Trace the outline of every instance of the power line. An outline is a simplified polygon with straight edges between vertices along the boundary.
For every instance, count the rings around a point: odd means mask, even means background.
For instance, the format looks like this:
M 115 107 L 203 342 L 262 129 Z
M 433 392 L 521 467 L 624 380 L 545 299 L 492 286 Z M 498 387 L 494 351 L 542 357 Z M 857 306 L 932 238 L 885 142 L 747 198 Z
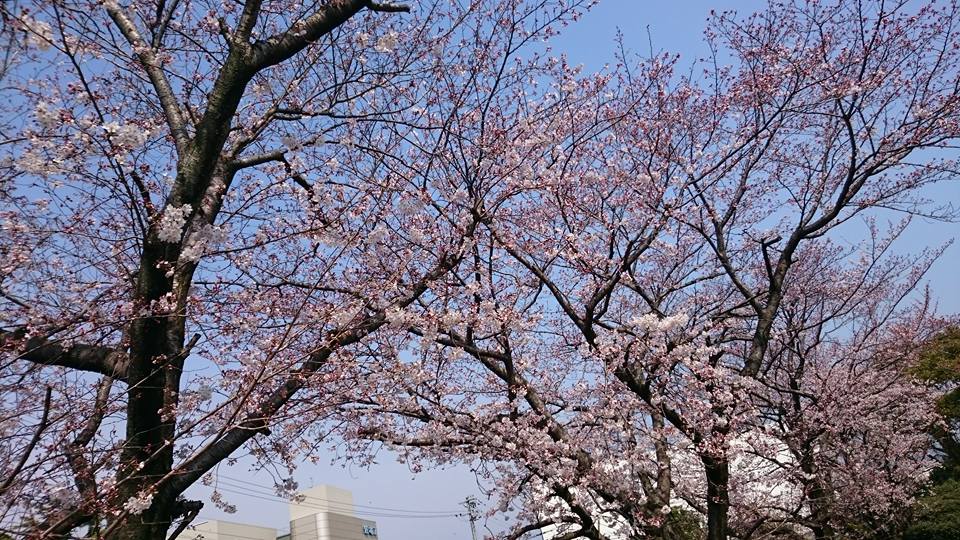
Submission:
M 343 507 L 356 508 L 365 508 L 365 509 L 399 513 L 428 514 L 447 514 L 460 513 L 458 509 L 448 510 L 427 511 L 423 510 L 382 507 L 358 504 L 352 504 L 311 495 L 300 495 L 307 499 L 321 502 L 331 505 L 339 505 Z M 233 483 L 244 485 L 239 487 L 245 488 L 247 486 L 251 486 L 269 492 L 270 488 L 266 486 L 245 480 L 221 474 L 217 474 L 217 479 L 221 478 Z
M 356 507 L 376 510 L 372 512 L 360 510 L 358 512 L 362 513 L 375 514 L 383 512 L 392 513 L 404 513 L 433 515 L 440 514 L 446 515 L 458 513 L 458 510 L 444 510 L 430 511 L 384 507 L 380 507 L 361 505 L 355 505 L 341 501 L 330 500 L 310 495 L 300 495 L 305 499 L 317 501 L 322 501 L 319 503 L 315 503 L 311 506 L 320 507 L 327 509 L 334 509 L 349 510 L 354 511 Z M 224 476 L 219 482 L 238 489 L 247 489 L 256 488 L 260 494 L 287 501 L 273 493 L 268 487 L 245 481 Z
M 412 519 L 446 518 L 462 516 L 464 514 L 448 514 L 426 515 L 394 514 L 359 511 L 356 514 L 361 517 L 405 518 Z M 227 488 L 221 488 L 219 490 L 277 503 L 290 504 L 290 501 L 282 498 L 263 494 L 254 494 L 250 492 Z M 328 506 L 322 506 L 300 503 L 296 503 L 302 506 L 319 510 L 332 511 Z
M 354 512 L 360 516 L 392 518 L 421 519 L 458 517 L 464 515 L 461 513 L 456 513 L 429 515 L 421 515 L 381 513 L 365 511 Z M 277 496 L 251 490 L 247 491 L 240 491 L 231 485 L 224 488 L 217 487 L 218 490 L 268 501 L 287 504 L 292 504 L 288 500 Z M 306 503 L 294 503 L 300 506 L 321 510 L 331 511 L 332 509 L 326 505 L 318 505 Z M 248 489 L 240 487 L 239 489 Z

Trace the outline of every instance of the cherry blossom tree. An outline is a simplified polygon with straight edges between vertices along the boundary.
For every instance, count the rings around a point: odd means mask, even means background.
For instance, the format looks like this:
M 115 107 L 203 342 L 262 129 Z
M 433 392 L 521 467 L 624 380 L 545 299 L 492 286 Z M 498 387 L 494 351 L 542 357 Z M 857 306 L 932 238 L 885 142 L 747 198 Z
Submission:
M 448 2 L 147 0 L 135 2 L 60 0 L 3 5 L 4 31 L 18 36 L 4 75 L 0 175 L 2 345 L 0 431 L 0 499 L 3 528 L 28 537 L 64 537 L 78 531 L 110 538 L 157 538 L 185 527 L 201 507 L 181 494 L 214 467 L 240 453 L 291 469 L 344 436 L 352 455 L 366 460 L 384 444 L 403 453 L 415 468 L 438 462 L 470 462 L 490 483 L 497 505 L 518 519 L 511 538 L 542 528 L 556 538 L 677 537 L 680 512 L 702 516 L 709 539 L 809 533 L 819 538 L 896 528 L 893 508 L 907 505 L 931 465 L 926 450 L 937 392 L 907 375 L 919 345 L 943 325 L 919 285 L 941 247 L 900 258 L 891 247 L 909 223 L 883 225 L 895 213 L 947 219 L 949 212 L 922 198 L 924 188 L 954 175 L 956 165 L 945 152 L 960 134 L 960 88 L 956 4 L 787 2 L 748 17 L 716 13 L 705 35 L 712 54 L 682 72 L 671 55 L 621 59 L 603 74 L 584 73 L 540 45 L 589 2 L 557 0 Z
M 901 298 L 914 291 L 927 263 L 917 265 L 903 257 L 880 257 L 891 246 L 890 239 L 873 244 L 877 249 L 819 299 L 798 291 L 815 291 L 822 266 L 799 261 L 794 271 L 794 290 L 785 294 L 783 329 L 770 341 L 770 368 L 756 399 L 762 404 L 757 429 L 744 440 L 743 452 L 765 472 L 759 481 L 776 486 L 775 495 L 751 485 L 739 492 L 751 495 L 752 500 L 733 505 L 738 529 L 748 531 L 790 527 L 812 532 L 816 538 L 849 537 L 875 537 L 896 534 L 904 524 L 910 506 L 936 464 L 931 453 L 930 429 L 941 422 L 934 409 L 939 391 L 913 378 L 907 368 L 915 364 L 923 343 L 946 323 L 932 316 L 928 297 L 904 306 Z
M 473 145 L 505 89 L 498 84 L 504 74 L 532 82 L 555 68 L 549 63 L 516 64 L 518 51 L 550 35 L 582 7 L 579 1 L 378 2 L 373 0 L 287 1 L 144 0 L 128 1 L 45 0 L 2 5 L 4 30 L 16 34 L 17 55 L 4 74 L 0 175 L 0 304 L 3 357 L 0 366 L 0 515 L 6 533 L 33 538 L 60 538 L 78 534 L 127 539 L 161 539 L 175 523 L 174 536 L 195 517 L 202 503 L 183 499 L 183 492 L 218 464 L 246 450 L 260 459 L 292 464 L 321 450 L 304 436 L 304 411 L 320 415 L 317 426 L 344 401 L 349 376 L 377 349 L 370 336 L 388 331 L 397 312 L 437 294 L 436 288 L 475 249 L 474 232 L 486 215 L 476 203 L 474 160 L 505 139 L 500 135 Z M 558 112 L 544 110 L 536 121 L 548 126 Z
M 702 514 L 710 539 L 789 534 L 834 538 L 840 525 L 860 518 L 876 529 L 892 528 L 892 509 L 907 504 L 932 465 L 926 454 L 936 392 L 907 375 L 920 343 L 941 325 L 922 298 L 919 282 L 941 247 L 900 258 L 890 248 L 907 224 L 882 225 L 894 214 L 949 218 L 949 210 L 923 198 L 923 189 L 956 173 L 947 151 L 960 134 L 960 42 L 956 37 L 957 6 L 898 2 L 787 2 L 748 17 L 716 13 L 705 35 L 713 54 L 681 77 L 669 57 L 623 62 L 609 78 L 558 76 L 550 92 L 523 95 L 500 123 L 526 127 L 481 165 L 487 193 L 468 193 L 483 210 L 468 259 L 448 276 L 442 296 L 413 303 L 390 317 L 410 334 L 381 341 L 382 355 L 356 376 L 369 378 L 350 406 L 358 448 L 372 440 L 428 460 L 472 462 L 488 474 L 501 503 L 492 511 L 513 509 L 520 521 L 512 536 L 546 528 L 556 538 L 672 536 L 670 516 L 676 506 Z M 537 117 L 554 106 L 565 108 L 557 124 L 538 124 Z

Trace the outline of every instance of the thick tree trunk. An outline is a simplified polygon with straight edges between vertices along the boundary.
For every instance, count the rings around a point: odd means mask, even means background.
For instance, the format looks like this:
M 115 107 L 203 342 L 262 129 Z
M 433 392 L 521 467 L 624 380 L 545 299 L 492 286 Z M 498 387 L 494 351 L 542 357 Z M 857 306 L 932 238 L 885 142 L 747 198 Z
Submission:
M 816 540 L 831 540 L 835 537 L 833 529 L 828 525 L 824 525 L 822 526 L 818 526 L 810 527 L 813 533 Z
M 109 537 L 119 540 L 166 540 L 168 531 L 171 525 L 174 501 L 156 500 L 150 509 L 138 515 L 129 516 L 126 521 Z
M 705 456 L 701 458 L 705 468 L 707 484 L 707 540 L 726 540 L 728 533 L 729 496 L 728 492 L 729 472 L 729 465 L 726 457 Z
M 812 480 L 805 490 L 806 501 L 809 508 L 812 525 L 810 527 L 816 540 L 832 540 L 835 536 L 835 532 L 830 522 L 831 492 L 818 476 L 813 445 L 813 440 L 809 440 L 801 447 L 800 458 L 801 470 Z M 798 397 L 794 397 L 794 409 L 798 414 L 801 410 L 801 405 Z M 799 393 L 798 377 L 791 381 L 791 388 Z
M 120 503 L 143 496 L 155 483 L 171 471 L 173 464 L 173 444 L 175 420 L 164 410 L 174 408 L 179 390 L 179 378 L 184 342 L 184 314 L 159 313 L 136 321 L 131 325 L 127 405 L 126 440 L 122 454 L 119 495 Z M 146 307 L 173 292 L 173 279 L 165 273 L 165 265 L 175 264 L 179 249 L 174 245 L 165 245 L 153 237 L 147 239 L 142 257 L 137 290 L 138 304 Z M 142 513 L 129 515 L 115 528 L 115 537 L 125 540 L 164 539 L 171 520 L 172 500 L 162 492 L 154 493 L 151 507 Z
M 809 498 L 812 520 L 816 524 L 810 528 L 814 534 L 816 540 L 831 540 L 835 538 L 835 532 L 830 523 L 829 514 L 829 492 L 823 488 L 819 481 L 814 483 L 809 492 Z

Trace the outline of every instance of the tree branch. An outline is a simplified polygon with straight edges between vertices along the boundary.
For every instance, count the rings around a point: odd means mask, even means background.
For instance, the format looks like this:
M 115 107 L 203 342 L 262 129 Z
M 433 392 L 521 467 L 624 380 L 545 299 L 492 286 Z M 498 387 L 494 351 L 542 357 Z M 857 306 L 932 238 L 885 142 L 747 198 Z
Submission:
M 309 375 L 321 369 L 332 355 L 342 348 L 357 343 L 386 324 L 386 307 L 369 316 L 361 323 L 332 335 L 329 342 L 319 347 L 303 361 L 301 367 L 274 390 L 257 409 L 218 439 L 201 449 L 168 476 L 169 488 L 179 493 L 188 487 L 207 471 L 244 444 L 255 435 L 267 431 L 271 420 L 308 381 Z M 430 283 L 442 276 L 462 260 L 461 254 L 442 256 L 435 267 L 425 274 L 405 295 L 394 302 L 391 307 L 405 307 L 417 300 L 428 288 Z M 477 223 L 472 223 L 464 236 L 472 236 Z
M 67 347 L 57 342 L 51 342 L 45 337 L 33 337 L 26 341 L 25 350 L 18 355 L 18 359 L 22 359 L 41 365 L 61 366 L 84 371 L 102 374 L 120 380 L 126 381 L 126 372 L 128 359 L 126 353 L 112 348 L 95 345 L 77 344 Z M 25 336 L 23 331 L 16 332 L 0 332 L 0 348 L 6 348 L 14 346 Z
M 13 485 L 16 478 L 22 470 L 39 441 L 43 433 L 49 425 L 49 413 L 51 405 L 52 388 L 49 385 L 46 389 L 41 419 L 36 428 L 33 436 L 23 452 L 17 464 L 0 486 L 0 497 Z
M 175 540 L 190 524 L 196 517 L 204 506 L 201 501 L 189 500 L 179 500 L 177 504 L 177 513 L 174 517 L 178 515 L 183 516 L 181 520 L 177 526 L 168 537 L 169 540 Z
M 173 90 L 162 69 L 153 50 L 140 35 L 135 25 L 127 16 L 119 5 L 113 0 L 109 0 L 103 3 L 105 9 L 133 49 L 143 67 L 148 75 L 160 101 L 162 107 L 179 155 L 184 155 L 188 144 L 188 139 L 183 118 Z
M 375 2 L 371 0 L 333 0 L 322 7 L 314 14 L 299 21 L 283 33 L 277 34 L 254 44 L 252 67 L 255 71 L 277 64 L 291 57 L 334 29 L 365 8 L 381 12 L 409 12 L 409 7 L 392 4 Z
M 400 12 L 410 12 L 410 8 L 406 5 L 396 4 L 388 2 L 378 2 L 371 0 L 367 0 L 367 8 L 372 11 L 393 13 Z
M 111 377 L 104 377 L 99 383 L 92 413 L 81 430 L 74 439 L 67 447 L 65 453 L 69 465 L 74 475 L 74 481 L 80 495 L 87 500 L 92 500 L 96 498 L 96 484 L 95 469 L 83 453 L 87 446 L 93 439 L 99 429 L 106 414 L 113 381 Z

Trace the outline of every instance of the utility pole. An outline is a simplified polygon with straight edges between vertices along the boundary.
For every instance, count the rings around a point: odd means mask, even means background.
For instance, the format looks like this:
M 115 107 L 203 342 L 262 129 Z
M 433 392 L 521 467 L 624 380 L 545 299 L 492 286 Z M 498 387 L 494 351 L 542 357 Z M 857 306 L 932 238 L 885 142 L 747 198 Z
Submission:
M 472 540 L 477 540 L 476 523 L 478 516 L 477 509 L 479 504 L 474 496 L 468 496 L 462 504 L 467 510 L 471 530 Z

